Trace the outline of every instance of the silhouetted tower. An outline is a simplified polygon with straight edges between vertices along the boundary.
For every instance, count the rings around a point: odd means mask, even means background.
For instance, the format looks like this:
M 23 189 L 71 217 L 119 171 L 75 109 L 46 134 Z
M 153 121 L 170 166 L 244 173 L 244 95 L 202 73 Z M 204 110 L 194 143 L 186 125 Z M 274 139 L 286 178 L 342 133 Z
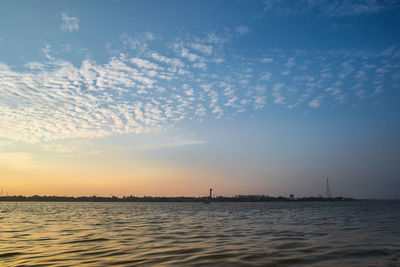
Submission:
M 210 193 L 209 197 L 211 200 L 212 196 L 212 188 L 210 188 Z
M 327 177 L 326 188 L 326 197 L 328 198 L 332 198 L 331 190 L 329 185 L 329 181 Z

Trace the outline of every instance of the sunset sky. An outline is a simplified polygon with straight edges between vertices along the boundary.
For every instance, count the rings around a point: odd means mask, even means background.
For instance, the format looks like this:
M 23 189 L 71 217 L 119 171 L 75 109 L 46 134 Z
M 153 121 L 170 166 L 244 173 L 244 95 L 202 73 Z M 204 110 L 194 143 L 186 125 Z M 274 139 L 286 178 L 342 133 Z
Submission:
M 325 195 L 325 178 L 329 178 L 333 195 L 363 198 L 400 198 L 400 2 L 395 0 L 370 1 L 306 0 L 235 1 L 231 0 L 189 1 L 13 1 L 0 1 L 0 186 L 4 195 L 103 195 L 204 196 L 212 186 L 216 195 L 252 194 L 310 196 Z

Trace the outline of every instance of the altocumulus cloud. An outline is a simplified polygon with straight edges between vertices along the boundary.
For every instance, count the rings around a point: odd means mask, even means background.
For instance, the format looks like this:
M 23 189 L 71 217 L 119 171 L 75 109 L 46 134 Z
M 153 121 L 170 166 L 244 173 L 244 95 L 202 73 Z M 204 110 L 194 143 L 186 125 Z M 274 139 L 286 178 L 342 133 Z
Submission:
M 58 59 L 51 55 L 51 45 L 45 45 L 45 62 L 29 62 L 22 68 L 14 69 L 0 62 L 0 137 L 29 143 L 48 142 L 63 139 L 101 137 L 117 134 L 136 133 L 151 133 L 163 131 L 183 120 L 221 119 L 225 116 L 231 117 L 239 113 L 252 112 L 263 109 L 268 103 L 292 109 L 302 104 L 307 108 L 321 107 L 329 103 L 345 104 L 347 99 L 354 101 L 365 101 L 378 98 L 392 89 L 393 79 L 399 76 L 398 58 L 400 49 L 396 46 L 387 51 L 351 53 L 337 51 L 324 53 L 301 51 L 271 51 L 256 58 L 235 57 L 220 64 L 225 44 L 223 37 L 215 34 L 207 34 L 205 38 L 194 38 L 169 44 L 169 53 L 152 50 L 148 45 L 140 47 L 140 52 L 130 56 L 128 52 L 116 54 L 103 64 L 84 59 L 78 67 L 65 60 Z M 178 140 L 175 145 L 203 143 L 197 140 Z M 44 148 L 53 151 L 63 151 L 67 148 L 54 145 Z M 124 34 L 122 42 L 133 39 Z M 126 46 L 136 49 L 129 41 Z M 151 41 L 154 37 L 145 39 Z
M 185 81 L 191 77 L 191 69 L 197 67 L 186 63 L 199 60 L 200 56 L 195 55 L 192 50 L 184 48 L 187 54 L 180 52 L 181 59 L 163 56 L 153 51 L 147 55 L 147 59 L 135 57 L 130 58 L 123 54 L 111 58 L 108 63 L 101 65 L 85 59 L 78 68 L 67 61 L 56 59 L 49 55 L 50 48 L 47 44 L 45 53 L 48 60 L 44 63 L 34 62 L 27 63 L 24 71 L 14 71 L 4 64 L 0 64 L 0 91 L 2 96 L 0 100 L 0 137 L 32 143 L 43 141 L 50 141 L 59 139 L 101 137 L 113 134 L 134 133 L 145 133 L 162 131 L 173 123 L 186 118 L 195 119 L 206 115 L 206 107 L 211 105 L 202 91 L 191 89 L 185 90 Z M 174 82 L 181 82 L 181 89 L 170 85 L 170 80 L 178 80 Z M 63 148 L 53 146 L 46 149 L 58 150 Z M 207 47 L 198 43 L 195 49 Z M 212 109 L 218 107 L 217 103 L 212 102 Z

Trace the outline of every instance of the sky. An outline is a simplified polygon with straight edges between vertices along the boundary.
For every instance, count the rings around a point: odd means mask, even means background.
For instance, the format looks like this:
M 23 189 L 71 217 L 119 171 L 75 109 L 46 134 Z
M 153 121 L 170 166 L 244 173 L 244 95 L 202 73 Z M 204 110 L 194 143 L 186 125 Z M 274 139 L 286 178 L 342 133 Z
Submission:
M 206 196 L 211 186 L 216 195 L 261 194 L 273 196 L 312 196 L 325 195 L 327 177 L 333 195 L 360 198 L 400 198 L 400 3 L 395 0 L 277 0 L 255 1 L 219 0 L 121 1 L 12 1 L 2 0 L 0 4 L 0 186 L 3 195 L 67 195 Z

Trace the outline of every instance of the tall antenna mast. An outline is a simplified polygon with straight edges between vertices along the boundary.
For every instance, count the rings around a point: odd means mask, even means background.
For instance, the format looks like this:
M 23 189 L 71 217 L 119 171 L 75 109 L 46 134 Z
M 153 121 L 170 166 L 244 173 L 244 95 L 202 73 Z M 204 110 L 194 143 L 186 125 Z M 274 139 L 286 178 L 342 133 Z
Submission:
M 331 190 L 330 187 L 328 178 L 327 177 L 326 186 L 326 197 L 328 198 L 332 198 Z

